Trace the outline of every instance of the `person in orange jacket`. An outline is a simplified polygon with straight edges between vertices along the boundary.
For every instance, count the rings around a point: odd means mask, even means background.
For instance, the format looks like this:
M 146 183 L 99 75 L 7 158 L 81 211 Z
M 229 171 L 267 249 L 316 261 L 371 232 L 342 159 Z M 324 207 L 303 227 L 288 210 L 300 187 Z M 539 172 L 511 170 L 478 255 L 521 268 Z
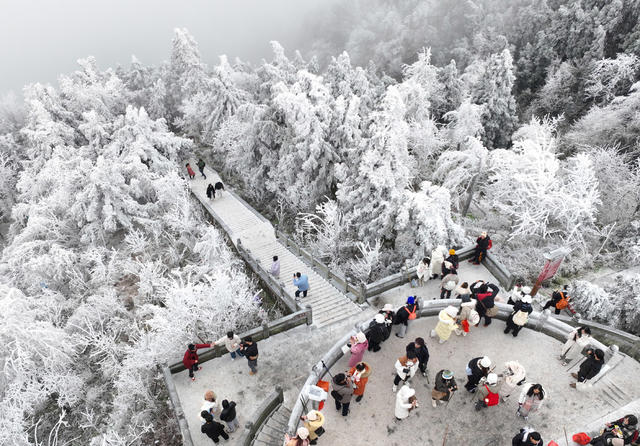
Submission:
M 365 362 L 360 362 L 349 370 L 348 375 L 356 386 L 353 395 L 356 396 L 356 402 L 360 402 L 362 400 L 368 380 L 368 378 L 371 372 L 371 367 Z
M 194 372 L 201 369 L 199 366 L 199 358 L 197 352 L 198 349 L 211 347 L 210 342 L 205 344 L 189 344 L 187 350 L 184 355 L 183 360 L 183 364 L 185 368 L 189 370 L 189 376 L 194 382 L 195 380 Z

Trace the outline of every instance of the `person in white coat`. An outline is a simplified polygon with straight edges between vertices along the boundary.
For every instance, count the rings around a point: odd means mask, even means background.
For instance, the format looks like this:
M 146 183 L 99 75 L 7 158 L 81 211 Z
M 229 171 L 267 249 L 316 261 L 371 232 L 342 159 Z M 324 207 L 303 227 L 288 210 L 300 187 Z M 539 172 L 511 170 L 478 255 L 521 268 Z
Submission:
M 395 394 L 398 385 L 401 381 L 406 382 L 414 376 L 416 372 L 419 368 L 419 361 L 416 354 L 415 350 L 408 350 L 406 355 L 399 358 L 398 359 L 395 364 L 396 373 L 392 390 Z
M 428 257 L 424 257 L 418 264 L 416 268 L 416 272 L 418 279 L 418 283 L 419 287 L 424 285 L 424 280 L 425 276 L 429 275 L 430 260 Z
M 516 415 L 524 417 L 526 421 L 529 415 L 539 410 L 542 405 L 546 395 L 542 385 L 534 383 L 526 383 L 523 388 L 518 401 L 519 407 Z
M 504 365 L 504 370 L 500 376 L 504 378 L 499 392 L 503 402 L 511 395 L 518 385 L 523 383 L 526 378 L 526 371 L 523 365 L 516 361 L 507 361 Z
M 407 418 L 409 415 L 410 411 L 419 406 L 415 397 L 415 390 L 411 388 L 405 384 L 398 392 L 396 396 L 395 412 L 395 416 L 397 420 L 401 420 Z
M 442 273 L 442 266 L 445 259 L 445 256 L 447 252 L 445 247 L 440 245 L 433 250 L 431 254 L 430 273 L 432 279 L 435 278 L 440 277 Z
M 569 334 L 565 343 L 562 348 L 560 358 L 564 367 L 572 360 L 572 357 L 579 355 L 586 346 L 589 345 L 592 340 L 591 335 L 591 331 L 589 327 L 578 327 Z

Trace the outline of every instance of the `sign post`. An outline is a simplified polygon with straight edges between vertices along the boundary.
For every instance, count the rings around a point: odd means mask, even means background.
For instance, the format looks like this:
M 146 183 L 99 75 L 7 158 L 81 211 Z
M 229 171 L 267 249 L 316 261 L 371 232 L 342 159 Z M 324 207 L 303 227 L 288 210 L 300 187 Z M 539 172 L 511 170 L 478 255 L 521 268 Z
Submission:
M 531 296 L 535 296 L 544 281 L 553 277 L 556 273 L 565 256 L 569 254 L 570 250 L 564 246 L 563 248 L 559 248 L 544 255 L 546 261 L 542 270 L 531 292 Z

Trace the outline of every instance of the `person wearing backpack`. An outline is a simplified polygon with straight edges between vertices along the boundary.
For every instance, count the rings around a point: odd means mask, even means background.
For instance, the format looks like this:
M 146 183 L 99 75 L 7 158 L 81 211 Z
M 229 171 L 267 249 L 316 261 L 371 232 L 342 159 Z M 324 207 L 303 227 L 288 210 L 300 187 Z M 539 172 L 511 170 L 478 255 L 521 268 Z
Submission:
M 209 183 L 206 190 L 206 194 L 209 199 L 212 200 L 215 198 L 215 190 L 214 186 L 210 183 Z
M 405 335 L 408 328 L 409 321 L 413 320 L 417 318 L 417 311 L 418 307 L 414 296 L 408 296 L 407 303 L 396 312 L 395 317 L 394 324 L 399 326 L 395 335 L 400 338 L 404 338 Z
M 488 235 L 487 231 L 483 231 L 480 236 L 476 240 L 476 244 L 473 258 L 468 261 L 476 265 L 480 264 L 486 256 L 487 250 L 492 249 L 492 241 Z
M 338 411 L 342 410 L 342 416 L 345 417 L 349 414 L 349 408 L 354 390 L 350 378 L 343 373 L 339 373 L 333 377 L 333 390 L 331 391 L 331 395 L 334 399 L 337 412 Z
M 513 437 L 512 442 L 512 446 L 543 446 L 544 444 L 540 434 L 538 432 L 530 430 L 529 428 L 522 428 L 517 435 Z
M 441 281 L 441 288 L 440 299 L 450 299 L 452 291 L 454 290 L 456 286 L 459 282 L 459 278 L 455 270 L 442 277 L 444 278 Z
M 517 337 L 520 330 L 525 326 L 528 321 L 528 316 L 532 313 L 533 309 L 532 304 L 531 306 L 532 299 L 530 295 L 524 295 L 520 300 L 516 301 L 513 307 L 513 311 L 508 318 L 506 322 L 506 327 L 503 333 L 508 334 L 511 330 L 513 337 Z
M 552 296 L 550 300 L 546 302 L 542 309 L 543 311 L 553 306 L 556 315 L 560 315 L 561 310 L 568 308 L 570 297 L 568 293 L 568 285 L 565 285 L 562 290 L 555 290 L 552 294 Z
M 450 337 L 452 332 L 459 328 L 456 323 L 458 311 L 456 307 L 450 305 L 439 312 L 438 318 L 438 322 L 434 330 L 431 331 L 431 337 L 438 337 L 440 345 L 441 344 L 447 341 Z
M 492 321 L 492 317 L 495 317 L 498 313 L 498 308 L 495 304 L 495 299 L 499 293 L 499 289 L 495 284 L 489 283 L 483 283 L 483 284 L 474 288 L 472 286 L 472 292 L 477 301 L 476 308 L 481 320 L 484 316 L 485 321 L 484 326 L 486 327 L 490 325 Z
M 487 376 L 485 381 L 478 386 L 478 389 L 475 393 L 475 410 L 479 412 L 482 408 L 496 406 L 500 403 L 500 396 L 498 390 L 498 376 L 494 373 L 489 373 Z
M 432 390 L 432 406 L 437 408 L 437 401 L 449 401 L 454 393 L 458 389 L 456 381 L 455 381 L 453 372 L 446 370 L 441 370 L 436 374 L 434 387 Z
M 529 415 L 538 411 L 542 405 L 545 397 L 545 392 L 541 384 L 531 383 L 524 384 L 524 386 L 518 400 L 518 406 L 517 415 L 522 417 L 527 421 Z

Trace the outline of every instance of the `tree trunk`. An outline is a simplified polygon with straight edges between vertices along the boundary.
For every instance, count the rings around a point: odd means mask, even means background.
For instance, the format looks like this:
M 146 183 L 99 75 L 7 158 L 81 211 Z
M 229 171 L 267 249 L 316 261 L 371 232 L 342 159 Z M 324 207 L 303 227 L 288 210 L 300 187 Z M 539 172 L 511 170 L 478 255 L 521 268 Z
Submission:
M 479 173 L 473 176 L 470 184 L 465 202 L 462 209 L 461 214 L 463 217 L 466 216 L 469 210 L 471 204 L 477 181 L 478 178 L 480 174 Z

